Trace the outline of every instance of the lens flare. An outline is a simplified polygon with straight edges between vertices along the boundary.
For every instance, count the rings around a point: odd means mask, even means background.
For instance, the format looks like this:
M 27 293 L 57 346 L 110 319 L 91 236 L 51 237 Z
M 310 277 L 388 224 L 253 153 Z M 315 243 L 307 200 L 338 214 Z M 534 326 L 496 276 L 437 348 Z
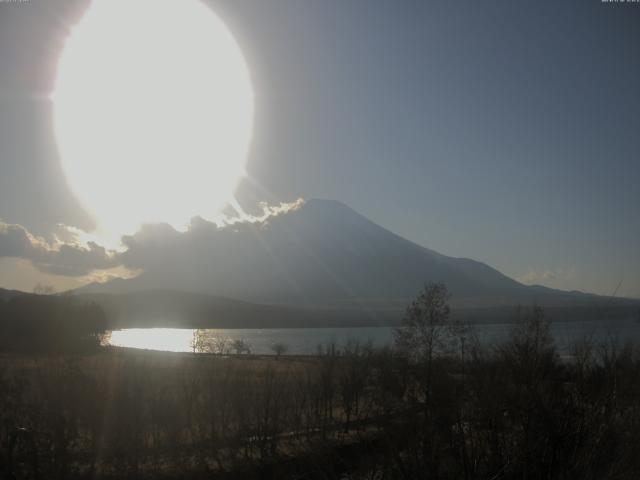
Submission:
M 253 92 L 248 68 L 240 48 L 225 25 L 211 10 L 196 0 L 94 0 L 67 40 L 58 64 L 57 78 L 53 94 L 55 134 L 62 164 L 69 186 L 83 206 L 93 215 L 101 230 L 119 234 L 130 233 L 144 222 L 167 222 L 180 229 L 194 216 L 212 217 L 229 202 L 238 183 L 244 174 L 253 125 Z

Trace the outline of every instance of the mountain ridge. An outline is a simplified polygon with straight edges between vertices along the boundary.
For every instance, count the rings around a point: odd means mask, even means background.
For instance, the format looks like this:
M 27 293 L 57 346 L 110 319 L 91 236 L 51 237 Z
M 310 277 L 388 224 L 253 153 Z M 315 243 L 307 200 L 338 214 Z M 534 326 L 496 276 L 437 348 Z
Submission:
M 556 290 L 547 287 L 523 285 L 484 263 L 468 258 L 447 256 L 411 241 L 373 222 L 341 202 L 334 200 L 311 199 L 292 211 L 269 217 L 263 222 L 242 223 L 219 227 L 204 221 L 196 222 L 186 233 L 161 231 L 151 242 L 146 236 L 130 237 L 126 258 L 144 273 L 132 279 L 118 279 L 102 284 L 94 284 L 78 289 L 76 293 L 130 293 L 156 289 L 174 290 L 220 296 L 259 304 L 310 308 L 327 307 L 370 310 L 383 310 L 404 305 L 417 294 L 425 282 L 436 281 L 445 283 L 451 292 L 453 307 L 495 307 L 534 303 L 556 307 L 588 304 L 603 298 L 596 295 Z

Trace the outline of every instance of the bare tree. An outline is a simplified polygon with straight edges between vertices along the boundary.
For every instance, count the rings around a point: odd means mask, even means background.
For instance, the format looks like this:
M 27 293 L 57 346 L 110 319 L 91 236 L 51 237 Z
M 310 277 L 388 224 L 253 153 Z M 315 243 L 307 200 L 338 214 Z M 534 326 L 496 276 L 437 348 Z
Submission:
M 194 330 L 192 335 L 191 346 L 193 353 L 206 352 L 208 345 L 208 337 L 205 330 L 198 329 Z
M 218 334 L 213 334 L 206 330 L 195 330 L 192 337 L 191 345 L 193 352 L 210 353 L 220 355 L 226 355 L 230 349 L 229 340 L 226 336 Z
M 271 347 L 271 349 L 278 358 L 289 350 L 288 345 L 285 344 L 281 342 L 280 342 L 273 344 Z
M 250 354 L 251 353 L 251 349 L 249 343 L 242 339 L 237 339 L 233 341 L 231 345 L 231 349 L 238 355 L 246 353 L 246 354 Z
M 517 374 L 518 380 L 530 384 L 537 382 L 552 369 L 555 363 L 557 354 L 550 328 L 550 322 L 541 307 L 535 305 L 529 309 L 518 308 L 516 312 L 516 322 L 512 327 L 509 340 L 500 348 L 500 352 L 510 370 Z
M 400 327 L 394 330 L 395 346 L 415 360 L 424 361 L 430 366 L 435 351 L 446 349 L 448 343 L 451 339 L 453 325 L 450 321 L 450 308 L 448 304 L 450 297 L 447 287 L 441 283 L 427 283 L 420 294 L 408 307 Z

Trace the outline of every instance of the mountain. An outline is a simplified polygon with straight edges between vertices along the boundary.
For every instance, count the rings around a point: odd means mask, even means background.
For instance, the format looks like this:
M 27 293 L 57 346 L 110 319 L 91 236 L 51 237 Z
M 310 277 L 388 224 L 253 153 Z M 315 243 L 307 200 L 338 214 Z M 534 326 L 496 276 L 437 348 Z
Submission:
M 14 290 L 9 290 L 0 288 L 0 300 L 5 301 L 11 300 L 13 298 L 24 295 L 32 295 L 30 294 L 25 292 Z
M 263 305 L 203 294 L 166 290 L 152 290 L 125 294 L 89 293 L 72 295 L 73 300 L 83 304 L 93 302 L 101 306 L 107 318 L 110 328 L 178 327 L 193 328 L 279 328 L 364 326 L 388 324 L 393 323 L 398 317 L 371 316 L 362 311 Z
M 152 290 L 122 294 L 90 293 L 73 295 L 69 298 L 82 304 L 93 302 L 101 306 L 106 316 L 110 329 L 163 327 L 186 328 L 297 328 L 320 327 L 348 327 L 397 325 L 401 319 L 405 305 L 384 309 L 367 309 L 339 307 L 296 307 L 254 304 L 222 297 L 193 293 L 165 290 Z M 637 316 L 637 306 L 620 304 L 596 308 L 592 306 L 548 307 L 544 310 L 550 319 L 564 321 L 629 319 Z M 507 323 L 515 319 L 513 307 L 503 306 L 483 308 L 457 308 L 452 311 L 453 318 L 467 323 Z
M 221 228 L 204 221 L 194 223 L 187 233 L 161 231 L 130 239 L 126 261 L 144 270 L 137 278 L 86 286 L 77 293 L 128 293 L 152 290 L 175 290 L 231 298 L 248 302 L 281 306 L 376 312 L 400 312 L 427 281 L 444 282 L 451 292 L 453 307 L 502 307 L 535 302 L 547 307 L 588 306 L 604 301 L 601 297 L 575 292 L 566 292 L 539 286 L 526 286 L 504 275 L 488 265 L 471 259 L 446 256 L 407 240 L 378 225 L 341 203 L 328 200 L 309 200 L 296 210 L 270 217 L 263 223 L 241 223 Z

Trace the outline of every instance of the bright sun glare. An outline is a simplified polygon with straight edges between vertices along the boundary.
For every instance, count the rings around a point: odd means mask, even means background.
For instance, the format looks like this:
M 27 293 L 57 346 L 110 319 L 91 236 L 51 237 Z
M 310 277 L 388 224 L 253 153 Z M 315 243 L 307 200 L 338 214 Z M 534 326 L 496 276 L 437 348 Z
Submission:
M 56 85 L 53 95 L 55 130 L 62 163 L 69 185 L 82 204 L 95 218 L 101 230 L 114 234 L 129 233 L 144 222 L 167 222 L 179 228 L 196 215 L 213 216 L 231 199 L 238 182 L 243 175 L 252 131 L 253 113 L 253 95 L 248 69 L 241 51 L 227 28 L 213 12 L 197 0 L 95 0 L 68 38 L 59 61 Z

